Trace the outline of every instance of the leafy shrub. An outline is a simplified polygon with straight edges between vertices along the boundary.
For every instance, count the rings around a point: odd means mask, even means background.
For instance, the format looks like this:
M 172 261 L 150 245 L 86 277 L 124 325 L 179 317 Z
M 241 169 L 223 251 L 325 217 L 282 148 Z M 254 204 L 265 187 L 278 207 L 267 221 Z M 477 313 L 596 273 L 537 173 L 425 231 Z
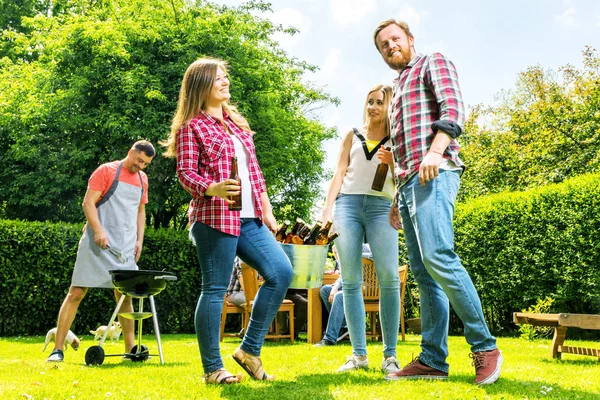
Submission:
M 494 331 L 513 330 L 512 313 L 535 304 L 537 300 L 549 297 L 555 301 L 552 306 L 553 312 L 589 313 L 600 314 L 600 174 L 578 176 L 559 184 L 550 185 L 529 191 L 497 194 L 457 205 L 455 228 L 456 249 L 478 290 L 488 322 Z
M 43 334 L 56 324 L 57 314 L 69 287 L 82 226 L 78 225 L 0 220 L 0 336 Z M 171 230 L 157 230 L 147 229 L 143 252 L 138 264 L 141 270 L 166 270 L 176 273 L 178 281 L 168 283 L 166 288 L 155 299 L 161 332 L 194 332 L 193 320 L 195 308 L 200 291 L 201 279 L 195 251 L 187 239 L 186 232 Z M 115 307 L 112 290 L 90 289 L 80 306 L 73 329 L 76 334 L 86 333 L 100 325 L 106 325 Z M 148 332 L 152 330 L 151 320 L 146 320 L 143 331 Z

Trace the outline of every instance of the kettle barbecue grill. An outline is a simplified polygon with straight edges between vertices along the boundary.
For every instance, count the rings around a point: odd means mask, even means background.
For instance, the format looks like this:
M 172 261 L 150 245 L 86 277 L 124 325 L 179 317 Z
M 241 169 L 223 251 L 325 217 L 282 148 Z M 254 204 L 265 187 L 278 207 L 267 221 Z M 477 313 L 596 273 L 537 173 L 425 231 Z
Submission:
M 86 351 L 85 358 L 86 365 L 101 365 L 105 357 L 112 356 L 122 356 L 136 362 L 143 362 L 151 356 L 147 347 L 141 344 L 142 334 L 142 320 L 152 316 L 161 364 L 164 364 L 164 360 L 156 311 L 154 300 L 154 296 L 161 292 L 166 287 L 167 281 L 174 281 L 178 279 L 172 272 L 149 270 L 109 270 L 114 286 L 122 295 L 112 315 L 107 327 L 111 327 L 116 318 L 117 314 L 121 316 L 138 322 L 137 343 L 129 353 L 109 355 L 105 354 L 102 347 L 108 334 L 109 328 L 104 333 L 98 346 L 92 346 Z M 139 306 L 137 312 L 118 312 L 126 296 L 137 298 Z M 143 305 L 145 297 L 149 299 L 152 312 L 143 312 Z

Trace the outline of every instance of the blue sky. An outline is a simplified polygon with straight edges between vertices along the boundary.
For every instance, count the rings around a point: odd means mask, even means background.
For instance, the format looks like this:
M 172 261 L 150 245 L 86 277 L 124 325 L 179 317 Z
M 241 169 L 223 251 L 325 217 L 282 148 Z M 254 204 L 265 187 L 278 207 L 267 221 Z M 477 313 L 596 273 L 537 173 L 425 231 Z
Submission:
M 423 1 L 359 0 L 272 0 L 273 12 L 260 15 L 278 24 L 297 27 L 301 32 L 293 37 L 281 35 L 275 38 L 290 55 L 318 66 L 321 70 L 304 78 L 341 99 L 341 106 L 322 109 L 319 117 L 326 125 L 338 127 L 340 134 L 362 123 L 362 109 L 367 91 L 378 83 L 391 83 L 396 74 L 385 65 L 372 41 L 372 34 L 379 22 L 389 18 L 394 18 L 407 21 L 415 37 L 416 52 L 426 53 L 437 51 L 449 57 L 457 67 L 466 107 L 480 103 L 492 104 L 500 90 L 514 88 L 518 73 L 535 64 L 555 70 L 564 65 L 582 66 L 582 51 L 587 44 L 600 50 L 600 0 L 505 0 L 501 1 L 461 0 L 450 1 L 434 0 Z M 327 154 L 326 168 L 335 168 L 340 140 L 333 140 L 323 144 Z M 230 5 L 243 4 L 241 0 L 223 0 L 216 3 Z

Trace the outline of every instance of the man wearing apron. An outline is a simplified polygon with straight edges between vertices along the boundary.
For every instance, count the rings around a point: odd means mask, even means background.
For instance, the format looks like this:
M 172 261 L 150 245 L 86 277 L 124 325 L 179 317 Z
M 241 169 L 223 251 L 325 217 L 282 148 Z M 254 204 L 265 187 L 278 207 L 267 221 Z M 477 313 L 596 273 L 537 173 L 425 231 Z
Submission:
M 82 205 L 87 222 L 80 241 L 70 289 L 61 307 L 58 318 L 55 346 L 47 361 L 52 362 L 61 362 L 64 358 L 62 347 L 68 331 L 74 319 L 80 303 L 90 287 L 103 288 L 113 288 L 110 270 L 121 269 L 138 270 L 136 263 L 141 255 L 145 223 L 145 205 L 148 201 L 148 183 L 146 174 L 141 171 L 149 165 L 155 155 L 155 150 L 149 141 L 137 141 L 132 147 L 124 160 L 103 164 L 94 171 L 88 182 L 88 186 Z M 125 351 L 129 352 L 134 345 L 134 321 L 119 317 L 124 337 Z M 127 298 L 121 307 L 120 312 L 133 312 L 131 297 Z M 115 288 L 114 292 L 117 302 L 121 295 Z

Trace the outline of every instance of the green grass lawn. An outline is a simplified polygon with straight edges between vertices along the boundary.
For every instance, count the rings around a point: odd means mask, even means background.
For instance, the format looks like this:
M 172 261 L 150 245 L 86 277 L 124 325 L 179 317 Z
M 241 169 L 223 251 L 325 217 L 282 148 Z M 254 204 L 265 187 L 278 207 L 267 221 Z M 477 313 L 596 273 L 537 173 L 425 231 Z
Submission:
M 102 366 L 86 367 L 84 360 L 85 352 L 92 344 L 93 337 L 88 335 L 83 338 L 81 349 L 77 352 L 70 349 L 65 353 L 65 362 L 58 364 L 45 363 L 49 349 L 42 353 L 44 337 L 0 338 L 0 399 L 238 399 L 430 399 L 600 399 L 600 364 L 595 357 L 564 355 L 561 361 L 549 357 L 549 340 L 529 342 L 522 339 L 510 338 L 499 338 L 499 346 L 505 357 L 501 378 L 496 384 L 482 387 L 474 385 L 474 370 L 468 357 L 469 347 L 462 337 L 451 337 L 449 343 L 451 372 L 448 381 L 433 382 L 423 381 L 384 381 L 381 370 L 382 346 L 379 342 L 367 342 L 371 370 L 342 374 L 334 372 L 351 352 L 350 343 L 346 342 L 334 347 L 316 348 L 301 340 L 292 345 L 287 341 L 267 342 L 263 348 L 262 359 L 267 372 L 276 376 L 276 382 L 256 382 L 245 375 L 242 384 L 224 386 L 203 384 L 201 363 L 196 338 L 192 335 L 162 335 L 166 365 L 160 365 L 158 355 L 142 363 L 135 363 L 116 357 L 107 357 Z M 419 353 L 420 336 L 408 335 L 406 342 L 398 342 L 398 358 L 403 366 Z M 230 356 L 241 340 L 228 337 L 222 345 L 225 365 L 232 373 L 243 372 Z M 107 343 L 103 346 L 107 355 L 122 352 L 122 341 L 113 344 Z M 158 353 L 154 336 L 144 336 L 144 343 L 150 348 L 151 354 Z M 599 343 L 570 341 L 566 343 L 597 348 Z

